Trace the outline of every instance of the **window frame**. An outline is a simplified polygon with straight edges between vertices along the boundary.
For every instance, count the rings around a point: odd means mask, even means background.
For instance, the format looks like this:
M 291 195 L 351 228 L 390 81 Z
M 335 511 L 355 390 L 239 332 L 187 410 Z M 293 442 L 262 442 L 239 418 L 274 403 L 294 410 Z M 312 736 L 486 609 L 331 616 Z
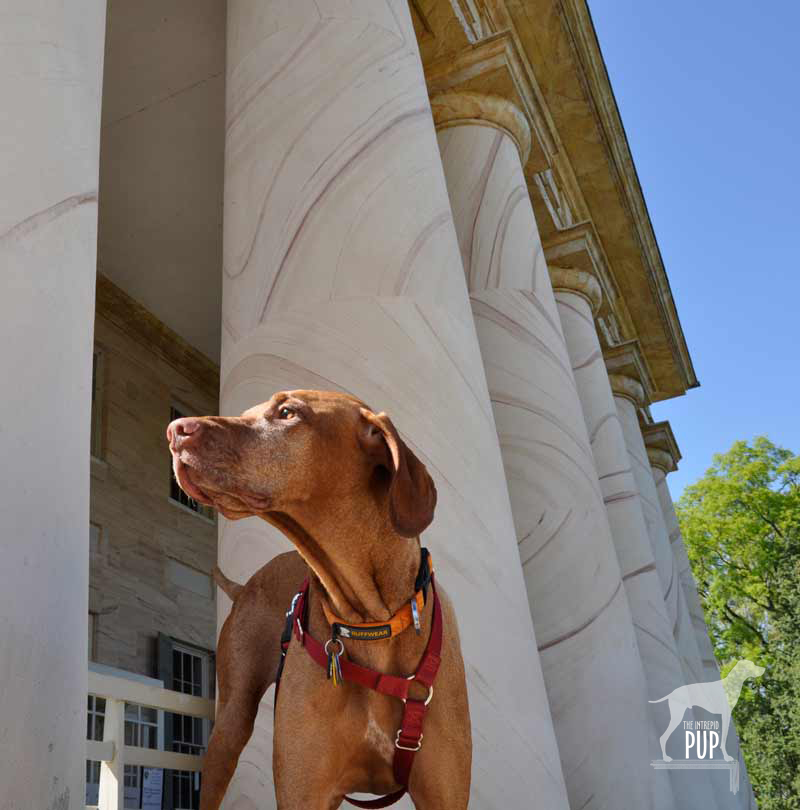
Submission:
M 171 458 L 170 457 L 169 488 L 168 499 L 170 503 L 199 518 L 204 520 L 213 526 L 217 526 L 216 512 L 213 508 L 199 503 L 186 494 L 180 487 L 175 477 Z M 189 407 L 185 404 L 173 398 L 170 404 L 170 423 L 176 419 L 195 415 L 195 409 Z
M 102 741 L 103 737 L 106 709 L 106 699 L 89 693 L 87 699 L 87 740 Z M 93 807 L 98 805 L 90 803 L 90 796 L 86 792 L 91 784 L 94 792 L 96 786 L 99 802 L 99 789 L 101 762 L 86 758 L 85 784 L 85 806 Z M 98 723 L 98 718 L 103 718 L 102 725 Z M 102 710 L 100 710 L 98 702 L 102 701 Z
M 212 652 L 192 645 L 173 640 L 172 645 L 173 667 L 171 688 L 176 691 L 176 674 L 174 670 L 174 657 L 175 653 L 199 659 L 201 669 L 200 674 L 199 693 L 182 691 L 183 694 L 190 694 L 209 699 L 211 695 Z M 172 750 L 187 753 L 203 754 L 207 747 L 210 734 L 210 720 L 206 718 L 190 718 L 192 723 L 200 721 L 202 743 L 175 741 L 175 729 L 179 720 L 188 716 L 172 713 L 172 735 L 171 746 Z M 178 786 L 181 781 L 188 781 L 193 795 L 199 796 L 199 772 L 171 771 L 173 803 L 175 810 L 195 810 L 190 807 L 181 807 Z M 185 684 L 193 683 L 181 677 L 180 681 Z M 189 751 L 190 747 L 197 750 Z

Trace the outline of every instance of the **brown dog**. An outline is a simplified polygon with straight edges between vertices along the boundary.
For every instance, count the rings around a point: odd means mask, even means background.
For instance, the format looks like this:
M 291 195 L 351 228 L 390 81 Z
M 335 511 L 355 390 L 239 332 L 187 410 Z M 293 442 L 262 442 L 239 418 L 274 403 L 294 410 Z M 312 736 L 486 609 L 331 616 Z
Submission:
M 243 587 L 218 577 L 235 601 L 219 640 L 219 709 L 203 773 L 202 810 L 217 809 L 252 729 L 258 702 L 274 676 L 267 675 L 279 658 L 278 638 L 290 598 L 310 570 L 309 610 L 306 631 L 322 642 L 332 635 L 324 607 L 349 624 L 387 621 L 412 599 L 420 560 L 419 534 L 432 522 L 436 490 L 423 464 L 409 451 L 386 414 L 375 414 L 356 398 L 334 392 L 284 391 L 235 418 L 212 417 L 176 419 L 167 429 L 176 477 L 187 495 L 233 519 L 256 515 L 280 529 L 296 546 L 304 563 L 293 555 L 282 555 L 260 571 Z M 320 667 L 294 639 L 287 654 L 276 711 L 273 767 L 280 810 L 338 808 L 348 792 L 389 793 L 398 789 L 392 766 L 403 703 L 348 681 L 334 687 Z M 434 697 L 425 720 L 424 742 L 414 762 L 408 791 L 419 810 L 462 810 L 468 804 L 471 761 L 471 737 L 464 669 L 452 605 L 439 587 L 444 623 L 444 641 Z M 432 602 L 429 598 L 421 614 L 422 634 L 409 629 L 390 639 L 344 642 L 346 659 L 382 673 L 403 676 L 416 672 L 430 636 Z M 414 683 L 411 698 L 425 698 L 425 690 Z

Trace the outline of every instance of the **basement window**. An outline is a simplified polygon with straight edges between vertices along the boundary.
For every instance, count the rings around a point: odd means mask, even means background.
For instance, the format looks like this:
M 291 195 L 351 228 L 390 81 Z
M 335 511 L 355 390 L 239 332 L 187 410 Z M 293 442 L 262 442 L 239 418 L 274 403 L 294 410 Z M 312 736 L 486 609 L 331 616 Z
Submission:
M 170 500 L 195 513 L 213 522 L 215 513 L 212 508 L 199 503 L 187 495 L 180 487 L 175 476 L 170 458 Z M 188 416 L 187 409 L 180 408 L 173 405 L 170 409 L 170 422 Z

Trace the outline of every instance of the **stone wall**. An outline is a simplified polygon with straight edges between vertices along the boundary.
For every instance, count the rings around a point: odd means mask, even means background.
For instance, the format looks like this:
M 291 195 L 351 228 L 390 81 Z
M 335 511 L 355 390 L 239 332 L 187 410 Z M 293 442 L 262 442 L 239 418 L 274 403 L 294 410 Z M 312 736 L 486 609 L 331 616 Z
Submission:
M 215 589 L 210 576 L 217 554 L 216 519 L 197 514 L 170 499 L 170 458 L 164 436 L 173 403 L 201 414 L 218 412 L 216 371 L 214 366 L 108 281 L 99 276 L 94 345 L 101 355 L 96 407 L 101 407 L 100 459 L 92 459 L 90 554 L 90 613 L 94 613 L 94 636 L 90 655 L 96 662 L 147 675 L 156 674 L 156 641 L 159 632 L 206 649 L 214 649 L 216 620 Z

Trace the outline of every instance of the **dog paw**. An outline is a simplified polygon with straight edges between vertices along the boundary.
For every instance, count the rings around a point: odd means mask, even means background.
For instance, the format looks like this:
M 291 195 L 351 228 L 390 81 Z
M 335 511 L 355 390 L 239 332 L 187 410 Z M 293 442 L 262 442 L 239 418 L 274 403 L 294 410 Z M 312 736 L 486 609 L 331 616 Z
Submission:
M 669 762 L 673 761 L 673 758 L 665 754 L 663 754 L 663 761 L 665 762 Z
M 727 753 L 723 754 L 725 761 L 729 762 L 733 761 L 733 758 L 727 754 L 725 754 Z

